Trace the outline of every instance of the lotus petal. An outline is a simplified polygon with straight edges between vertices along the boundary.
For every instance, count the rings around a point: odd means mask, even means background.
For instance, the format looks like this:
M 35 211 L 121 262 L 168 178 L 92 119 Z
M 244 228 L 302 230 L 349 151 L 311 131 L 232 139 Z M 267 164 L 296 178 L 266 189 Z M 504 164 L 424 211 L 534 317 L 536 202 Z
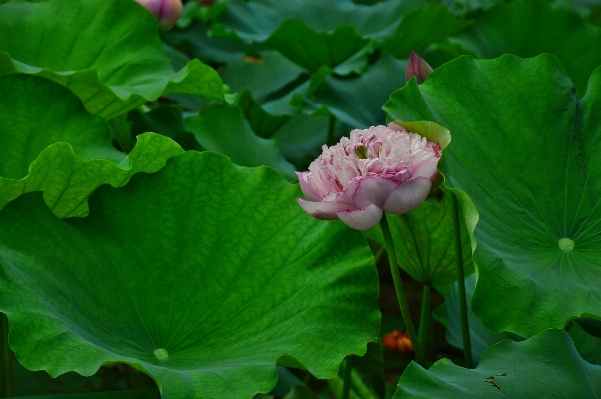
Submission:
M 367 176 L 363 178 L 350 180 L 344 190 L 344 196 L 348 199 L 358 208 L 364 208 L 372 204 L 376 205 L 377 207 L 382 208 L 386 200 L 393 191 L 399 187 L 399 183 L 379 176 Z
M 300 198 L 297 198 L 297 201 L 302 208 L 308 213 L 312 216 L 318 219 L 325 220 L 334 220 L 338 219 L 337 212 L 341 211 L 352 210 L 352 205 L 345 203 L 329 201 L 306 201 Z
M 384 211 L 394 214 L 405 214 L 417 208 L 426 198 L 432 186 L 432 181 L 424 177 L 417 177 L 409 180 L 392 192 L 385 202 L 383 208 Z
M 338 211 L 337 215 L 339 219 L 350 227 L 357 230 L 366 230 L 375 226 L 379 222 L 382 217 L 383 213 L 382 209 L 373 204 L 371 204 L 364 208 L 355 210 L 346 210 Z

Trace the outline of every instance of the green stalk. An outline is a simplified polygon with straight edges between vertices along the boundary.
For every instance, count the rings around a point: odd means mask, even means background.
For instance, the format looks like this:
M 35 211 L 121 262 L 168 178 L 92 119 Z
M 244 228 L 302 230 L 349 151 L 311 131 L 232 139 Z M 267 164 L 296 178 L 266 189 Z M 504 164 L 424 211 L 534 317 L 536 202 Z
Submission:
M 349 399 L 350 394 L 351 382 L 352 363 L 350 357 L 347 357 L 344 362 L 342 371 L 343 385 L 343 389 L 341 399 Z
M 464 355 L 464 364 L 466 368 L 472 368 L 473 366 L 471 343 L 467 309 L 467 305 L 463 259 L 460 224 L 459 209 L 459 205 L 455 193 L 451 193 L 455 202 L 454 206 L 455 228 L 455 238 L 456 260 L 458 279 L 458 296 L 463 345 Z
M 431 288 L 431 284 L 425 283 L 423 286 L 422 301 L 422 305 L 420 319 L 420 323 L 418 333 L 418 339 L 421 346 L 421 350 L 425 353 L 427 337 L 428 335 L 430 323 L 430 304 Z
M 3 387 L 0 393 L 1 397 L 13 397 L 13 355 L 8 343 L 8 320 L 6 314 L 1 314 L 2 320 L 1 324 L 2 332 L 2 359 L 1 378 Z
M 396 253 L 386 215 L 384 214 L 380 222 L 381 229 L 385 240 L 392 275 L 399 304 L 404 322 L 406 326 L 408 334 L 414 348 L 417 362 L 419 364 L 423 367 L 425 367 L 425 358 L 422 351 L 422 348 L 418 340 L 414 325 L 410 313 L 404 290 L 399 268 L 396 257 Z

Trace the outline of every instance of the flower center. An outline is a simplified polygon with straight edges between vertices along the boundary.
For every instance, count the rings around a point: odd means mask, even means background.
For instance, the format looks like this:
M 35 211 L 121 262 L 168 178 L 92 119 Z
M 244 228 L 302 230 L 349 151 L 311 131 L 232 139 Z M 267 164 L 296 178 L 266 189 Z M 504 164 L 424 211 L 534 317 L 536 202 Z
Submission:
M 155 349 L 153 353 L 157 359 L 161 361 L 164 361 L 168 359 L 169 355 L 166 349 L 162 348 Z
M 558 245 L 561 251 L 565 253 L 569 253 L 573 250 L 574 246 L 574 241 L 568 238 L 562 238 L 558 240 Z

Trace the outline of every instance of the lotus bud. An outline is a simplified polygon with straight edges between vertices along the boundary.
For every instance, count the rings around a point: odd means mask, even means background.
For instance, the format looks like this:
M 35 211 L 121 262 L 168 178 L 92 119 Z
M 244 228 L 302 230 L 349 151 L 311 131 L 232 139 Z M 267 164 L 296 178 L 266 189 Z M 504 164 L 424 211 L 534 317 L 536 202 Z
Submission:
M 339 143 L 331 147 L 324 145 L 322 154 L 311 163 L 307 172 L 297 172 L 301 190 L 307 199 L 296 198 L 299 205 L 313 217 L 325 220 L 339 219 L 352 228 L 359 230 L 365 230 L 377 225 L 385 211 L 394 214 L 404 214 L 416 208 L 425 200 L 438 176 L 437 164 L 442 152 L 437 142 L 431 142 L 417 134 L 409 132 L 395 123 L 391 123 L 387 126 L 377 126 L 364 130 L 352 130 L 349 138 L 343 137 Z
M 423 59 L 416 54 L 415 52 L 411 51 L 409 59 L 407 64 L 405 78 L 407 82 L 411 77 L 415 76 L 418 84 L 421 84 L 433 70 L 431 66 Z
M 161 29 L 169 29 L 178 19 L 181 16 L 183 7 L 181 0 L 134 0 L 138 3 L 149 10 L 156 18 Z

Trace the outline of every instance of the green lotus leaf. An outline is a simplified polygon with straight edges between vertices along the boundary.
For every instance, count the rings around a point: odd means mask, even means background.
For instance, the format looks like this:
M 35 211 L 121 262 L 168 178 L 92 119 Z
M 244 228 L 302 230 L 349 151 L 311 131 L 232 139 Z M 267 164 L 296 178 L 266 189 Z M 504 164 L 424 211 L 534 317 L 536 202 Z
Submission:
M 437 0 L 441 3 L 445 5 L 449 8 L 452 13 L 459 15 L 463 15 L 474 12 L 478 10 L 486 10 L 505 0 Z
M 473 258 L 478 266 L 479 276 L 471 308 L 486 327 L 496 332 L 509 331 L 527 338 L 547 328 L 563 328 L 570 319 L 590 315 L 601 316 L 601 207 L 598 202 L 601 197 L 601 158 L 593 156 L 601 142 L 601 126 L 598 116 L 601 111 L 601 68 L 597 68 L 590 79 L 587 95 L 581 100 L 576 99 L 574 86 L 555 57 L 546 54 L 527 60 L 508 55 L 496 59 L 476 61 L 468 57 L 461 57 L 437 68 L 420 87 L 412 80 L 403 88 L 395 92 L 385 106 L 391 120 L 432 120 L 448 128 L 454 140 L 445 151 L 439 166 L 446 176 L 446 185 L 463 190 L 474 203 L 480 218 L 474 232 L 477 243 Z M 467 81 L 457 76 L 471 76 Z
M 457 280 L 457 267 L 456 263 L 457 255 L 455 247 L 455 202 L 451 193 L 446 192 L 438 202 L 424 201 L 420 207 L 404 215 L 388 215 L 389 222 L 395 245 L 399 266 L 414 278 L 422 283 L 440 287 L 444 291 L 448 290 L 448 285 Z M 474 271 L 470 239 L 464 224 L 460 223 L 464 272 L 467 276 Z
M 162 32 L 161 37 L 165 43 L 184 52 L 191 57 L 199 59 L 205 63 L 210 64 L 227 64 L 242 59 L 247 51 L 253 47 L 239 40 L 233 40 L 229 38 L 211 37 L 208 36 L 210 25 L 195 22 L 185 29 L 172 29 L 166 32 Z M 188 2 L 184 4 L 195 4 L 192 2 Z M 224 3 L 214 3 L 217 4 L 226 4 Z
M 295 19 L 287 19 L 273 32 L 265 42 L 267 46 L 278 51 L 292 61 L 306 69 L 313 72 L 323 66 L 336 67 L 355 55 L 360 55 L 363 60 L 360 64 L 358 70 L 342 71 L 348 73 L 352 71 L 360 73 L 367 65 L 367 55 L 370 41 L 361 37 L 352 25 L 339 25 L 331 32 L 318 32 L 309 27 L 304 21 Z
M 471 342 L 472 356 L 475 363 L 478 363 L 479 359 L 490 347 L 499 342 L 506 339 L 517 339 L 520 338 L 508 333 L 495 333 L 486 328 L 476 317 L 470 305 L 476 283 L 475 273 L 465 278 L 466 296 L 468 307 L 468 317 Z M 445 326 L 445 337 L 448 343 L 459 349 L 463 349 L 462 330 L 460 319 L 457 282 L 455 282 L 442 305 L 435 309 L 433 314 L 435 318 Z
M 0 76 L 0 90 L 3 94 L 0 98 L 0 140 L 3 144 L 3 155 L 0 159 L 0 208 L 23 193 L 34 191 L 43 191 L 45 201 L 59 218 L 85 215 L 88 210 L 86 198 L 101 184 L 110 184 L 116 187 L 127 183 L 132 174 L 140 172 L 152 173 L 163 167 L 167 159 L 182 152 L 181 148 L 170 139 L 150 133 L 139 136 L 136 146 L 128 156 L 116 150 L 111 143 L 108 123 L 100 117 L 88 113 L 78 98 L 67 89 L 49 80 L 39 77 L 21 74 Z
M 320 80 L 322 84 L 318 85 L 313 82 L 309 81 L 298 86 L 284 96 L 263 104 L 264 108 L 272 114 L 289 114 L 301 111 L 312 114 L 328 114 L 333 115 L 350 128 L 366 128 L 384 123 L 385 115 L 381 108 L 380 104 L 384 103 L 392 91 L 403 85 L 405 80 L 404 73 L 406 61 L 398 60 L 389 55 L 382 57 L 358 76 L 339 78 L 332 74 L 328 74 Z M 310 88 L 312 92 L 311 96 L 307 95 Z
M 257 136 L 252 130 L 249 124 L 244 118 L 241 107 L 223 104 L 211 104 L 203 109 L 196 115 L 185 118 L 184 122 L 187 130 L 195 135 L 196 139 L 205 149 L 225 154 L 235 163 L 242 166 L 258 166 L 263 165 L 270 166 L 277 170 L 290 180 L 295 180 L 294 166 L 286 161 L 276 141 L 271 139 L 264 139 Z
M 561 62 L 576 87 L 579 98 L 584 95 L 589 77 L 593 70 L 601 64 L 601 29 L 587 22 L 576 11 L 560 7 L 554 7 L 546 1 L 538 0 L 517 0 L 510 2 L 503 2 L 482 15 L 471 27 L 457 37 L 458 41 L 468 50 L 474 52 L 483 58 L 494 58 L 508 53 L 523 57 L 533 57 L 541 53 L 549 53 L 555 55 Z
M 67 2 L 60 0 L 46 0 L 38 2 L 13 1 L 0 4 L 0 74 L 22 73 L 38 75 L 50 79 L 67 87 L 81 99 L 89 112 L 111 119 L 149 101 L 153 101 L 163 94 L 180 93 L 199 95 L 207 99 L 224 97 L 223 85 L 216 71 L 195 59 L 177 73 L 173 70 L 161 44 L 156 21 L 150 13 L 134 1 L 126 0 L 92 0 L 80 2 Z
M 218 31 L 214 30 L 213 35 L 234 35 L 247 42 L 264 42 L 286 19 L 291 18 L 303 21 L 311 28 L 317 31 L 332 31 L 338 26 L 351 23 L 361 36 L 382 41 L 391 35 L 398 24 L 400 18 L 407 10 L 420 7 L 425 4 L 425 0 L 391 0 L 372 5 L 362 5 L 350 0 L 293 0 L 284 2 L 276 0 L 255 0 L 251 1 L 237 0 L 227 0 L 228 9 L 216 19 L 225 28 Z
M 245 90 L 240 93 L 237 104 L 242 110 L 245 118 L 249 123 L 253 131 L 258 136 L 264 138 L 268 138 L 272 136 L 280 129 L 291 119 L 291 115 L 273 115 L 265 111 L 261 105 L 255 100 L 249 90 Z
M 457 33 L 466 27 L 470 25 L 469 21 L 454 16 L 447 7 L 441 4 L 433 3 L 428 3 L 421 9 L 415 9 L 407 11 L 403 16 L 400 23 L 395 30 L 393 35 L 384 42 L 382 46 L 383 50 L 388 52 L 398 58 L 403 59 L 408 59 L 411 50 L 420 53 L 429 45 L 437 42 Z
M 241 92 L 246 89 L 250 90 L 253 96 L 261 103 L 274 98 L 280 97 L 283 94 L 278 94 L 280 90 L 288 91 L 285 89 L 290 86 L 294 87 L 296 81 L 301 80 L 300 84 L 309 78 L 304 72 L 303 68 L 295 64 L 276 51 L 270 50 L 262 53 L 262 58 L 258 59 L 249 58 L 236 60 L 229 63 L 223 68 L 222 75 L 224 81 L 230 88 L 233 92 Z
M 361 234 L 339 223 L 314 220 L 299 207 L 294 199 L 301 194 L 298 185 L 292 185 L 271 169 L 236 167 L 224 156 L 210 152 L 188 152 L 170 159 L 165 167 L 155 174 L 136 174 L 124 188 L 100 187 L 90 198 L 90 213 L 86 218 L 56 219 L 37 193 L 24 194 L 0 211 L 0 303 L 10 322 L 10 345 L 22 365 L 33 370 L 45 369 L 53 377 L 72 370 L 84 375 L 93 375 L 101 364 L 123 362 L 149 374 L 157 383 L 164 399 L 251 397 L 257 392 L 270 392 L 277 380 L 276 361 L 303 366 L 318 378 L 333 378 L 345 354 L 365 354 L 367 341 L 376 340 L 380 320 L 378 308 L 378 277 L 371 252 Z
M 402 376 L 399 382 L 399 389 L 392 398 L 436 399 L 495 398 L 529 399 L 536 398 L 556 399 L 571 398 L 601 398 L 601 366 L 592 365 L 586 362 L 580 357 L 567 333 L 561 330 L 548 330 L 522 342 L 503 341 L 490 348 L 482 357 L 476 369 L 470 370 L 455 365 L 448 359 L 439 360 L 427 371 L 415 363 L 411 363 Z
M 573 323 L 569 331 L 570 336 L 574 342 L 574 344 L 580 355 L 584 360 L 592 364 L 601 365 L 601 338 L 591 335 L 578 323 Z

